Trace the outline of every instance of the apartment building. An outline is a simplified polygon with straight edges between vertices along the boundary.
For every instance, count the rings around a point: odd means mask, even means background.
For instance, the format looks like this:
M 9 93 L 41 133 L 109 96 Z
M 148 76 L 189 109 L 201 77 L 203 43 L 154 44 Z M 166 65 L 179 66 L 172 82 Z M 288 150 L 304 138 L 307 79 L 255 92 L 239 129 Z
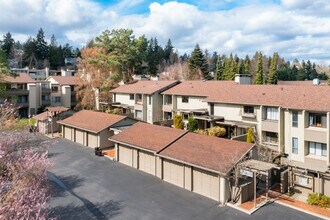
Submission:
M 253 128 L 258 135 L 258 141 L 264 146 L 283 156 L 281 160 L 282 164 L 289 166 L 289 184 L 296 192 L 306 194 L 312 192 L 317 192 L 330 195 L 330 177 L 329 173 L 330 161 L 329 147 L 330 143 L 330 102 L 326 94 L 330 94 L 330 87 L 324 86 L 252 85 L 242 85 L 234 83 L 201 81 L 197 82 L 186 81 L 162 93 L 164 101 L 163 108 L 164 117 L 172 117 L 172 114 L 187 113 L 194 116 L 199 122 L 199 126 L 203 129 L 203 119 L 205 128 L 216 125 L 224 126 L 227 130 L 228 138 L 244 134 L 247 128 Z
M 172 119 L 175 114 L 183 114 L 185 123 L 187 125 L 189 116 L 194 116 L 198 121 L 198 129 L 204 129 L 215 126 L 217 121 L 223 120 L 223 117 L 216 117 L 214 113 L 213 108 L 210 109 L 209 103 L 204 100 L 214 92 L 223 88 L 223 86 L 236 84 L 232 81 L 183 81 L 183 82 L 167 90 L 162 93 L 163 97 L 163 115 L 164 119 Z
M 163 96 L 160 93 L 178 84 L 178 81 L 138 81 L 133 83 L 123 85 L 115 89 L 111 90 L 113 101 L 110 106 L 113 108 L 120 108 L 123 114 L 128 114 L 132 113 L 134 116 L 134 118 L 150 123 L 159 122 L 163 118 L 162 107 Z
M 76 94 L 76 89 L 75 89 L 78 84 L 78 80 L 79 79 L 74 76 L 49 76 L 46 81 L 49 82 L 51 92 L 50 96 L 51 106 L 63 106 L 69 108 L 74 108 L 77 103 Z
M 0 82 L 2 87 L 2 93 L 0 97 L 0 103 L 3 103 L 5 99 L 9 100 L 11 102 L 16 104 L 19 108 L 19 113 L 20 117 L 27 117 L 36 113 L 38 107 L 37 98 L 37 87 L 36 83 L 28 74 L 24 73 L 18 73 L 17 76 L 7 76 L 3 78 Z

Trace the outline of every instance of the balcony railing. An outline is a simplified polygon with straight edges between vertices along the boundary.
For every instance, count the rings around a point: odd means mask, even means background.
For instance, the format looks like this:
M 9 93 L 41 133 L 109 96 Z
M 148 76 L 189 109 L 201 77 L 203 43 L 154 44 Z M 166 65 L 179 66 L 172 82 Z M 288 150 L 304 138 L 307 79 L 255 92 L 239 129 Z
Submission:
M 45 94 L 50 94 L 51 93 L 51 89 L 49 88 L 42 88 L 42 93 Z
M 10 90 L 6 90 L 5 93 L 6 95 L 11 96 L 24 95 L 28 95 L 29 93 L 29 91 L 24 89 L 20 90 L 21 89 L 14 89 Z

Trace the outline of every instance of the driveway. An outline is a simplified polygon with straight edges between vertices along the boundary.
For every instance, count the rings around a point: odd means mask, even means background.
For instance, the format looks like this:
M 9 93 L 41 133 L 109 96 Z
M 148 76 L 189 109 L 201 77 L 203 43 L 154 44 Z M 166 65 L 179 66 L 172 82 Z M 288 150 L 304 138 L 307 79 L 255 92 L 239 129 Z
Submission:
M 135 169 L 116 162 L 114 162 L 105 157 L 95 157 L 93 149 L 72 142 L 64 139 L 57 139 L 56 143 L 49 150 L 49 156 L 54 165 L 48 174 L 52 184 L 53 197 L 49 203 L 50 211 L 51 215 L 56 216 L 60 219 L 142 219 L 144 220 L 153 219 L 258 219 L 262 220 L 269 219 L 305 219 L 317 219 L 306 214 L 275 204 L 271 204 L 259 210 L 250 216 L 228 207 L 219 207 L 216 202 L 207 198 L 172 185 L 152 176 Z

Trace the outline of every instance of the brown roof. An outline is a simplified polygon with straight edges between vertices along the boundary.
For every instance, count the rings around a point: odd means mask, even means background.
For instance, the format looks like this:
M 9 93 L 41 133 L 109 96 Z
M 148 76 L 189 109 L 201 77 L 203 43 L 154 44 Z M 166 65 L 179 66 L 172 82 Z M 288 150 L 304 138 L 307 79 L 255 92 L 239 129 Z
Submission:
M 41 112 L 43 113 L 38 114 L 32 117 L 35 119 L 41 121 L 46 120 L 48 117 L 48 113 L 46 112 Z
M 35 81 L 26 73 L 15 73 L 19 75 L 15 77 L 11 76 L 7 76 L 0 80 L 2 81 L 10 83 L 34 83 Z
M 126 118 L 128 118 L 126 116 L 116 115 L 99 112 L 88 110 L 82 110 L 78 112 L 72 115 L 72 116 L 60 121 L 57 122 L 60 124 L 67 125 L 73 127 L 78 128 L 96 133 L 97 133 L 109 127 Z
M 133 93 L 145 94 L 149 95 L 153 94 L 157 92 L 160 92 L 169 87 L 176 85 L 179 81 L 147 81 L 141 80 L 143 81 L 138 81 L 134 83 L 122 85 L 110 91 L 113 93 L 122 93 L 135 94 Z
M 236 163 L 246 154 L 250 151 L 254 144 L 243 142 L 237 141 L 221 138 L 198 134 L 189 132 L 171 145 L 160 152 L 159 155 L 170 159 L 172 158 L 175 160 L 215 171 L 223 175 L 229 172 Z
M 51 76 L 48 78 L 52 78 L 61 85 L 78 85 L 79 81 L 79 80 L 77 76 Z
M 243 85 L 234 84 L 230 85 L 227 85 L 220 89 L 215 89 L 204 101 L 210 102 L 257 105 L 276 106 L 284 108 L 303 110 L 324 111 L 330 111 L 330 100 L 327 94 L 330 94 L 330 86 L 298 86 L 264 85 Z
M 49 106 L 51 107 L 46 107 L 47 110 L 51 112 L 64 112 L 69 110 L 69 108 L 61 106 Z
M 205 81 L 199 80 L 197 81 L 184 81 L 181 83 L 163 92 L 162 94 L 173 95 L 183 95 L 198 96 L 202 96 L 206 97 L 211 94 L 214 90 L 220 89 L 224 86 L 229 85 L 233 85 L 236 83 L 233 81 Z
M 185 133 L 185 131 L 183 130 L 167 127 L 154 125 L 141 122 L 137 122 L 137 123 L 118 134 L 112 137 L 111 140 L 120 142 L 149 150 L 155 152 L 159 151 Z

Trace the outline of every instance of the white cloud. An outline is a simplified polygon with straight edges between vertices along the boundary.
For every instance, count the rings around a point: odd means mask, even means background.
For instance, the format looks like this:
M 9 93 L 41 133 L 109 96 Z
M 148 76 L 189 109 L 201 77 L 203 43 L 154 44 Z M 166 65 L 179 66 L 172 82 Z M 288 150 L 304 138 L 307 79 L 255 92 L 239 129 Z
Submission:
M 308 1 L 304 0 L 282 0 L 280 4 L 269 3 L 265 4 L 257 3 L 238 6 L 228 10 L 220 10 L 204 11 L 195 6 L 186 3 L 170 2 L 164 4 L 154 3 L 149 4 L 149 13 L 123 15 L 119 12 L 140 4 L 142 0 L 129 1 L 125 0 L 114 6 L 102 7 L 91 0 L 0 0 L 0 33 L 11 32 L 22 39 L 22 34 L 35 36 L 39 27 L 44 27 L 46 34 L 50 35 L 54 33 L 58 39 L 82 46 L 90 39 L 98 35 L 106 29 L 119 28 L 132 28 L 136 36 L 144 34 L 149 38 L 156 37 L 163 46 L 169 37 L 180 53 L 190 52 L 198 42 L 202 48 L 211 51 L 216 51 L 222 54 L 236 53 L 240 56 L 253 55 L 257 50 L 269 55 L 276 51 L 288 59 L 310 59 L 330 62 L 330 56 L 328 52 L 330 48 L 330 2 L 323 0 Z

